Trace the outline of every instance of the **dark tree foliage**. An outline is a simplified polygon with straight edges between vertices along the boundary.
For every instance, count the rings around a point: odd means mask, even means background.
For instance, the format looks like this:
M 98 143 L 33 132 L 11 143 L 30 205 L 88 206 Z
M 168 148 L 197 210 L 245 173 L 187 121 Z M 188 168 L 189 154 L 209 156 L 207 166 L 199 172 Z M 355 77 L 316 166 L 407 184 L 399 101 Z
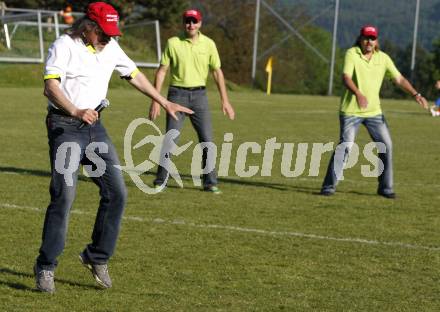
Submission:
M 182 31 L 182 12 L 189 8 L 199 9 L 203 15 L 203 24 L 202 31 L 215 41 L 219 50 L 226 78 L 240 84 L 251 84 L 251 76 L 255 18 L 255 0 L 108 0 L 121 14 L 121 23 L 132 23 L 143 20 L 159 19 L 161 25 L 162 43 L 165 44 L 167 38 Z M 266 88 L 266 74 L 264 70 L 269 55 L 274 57 L 272 91 L 279 92 L 314 94 L 326 94 L 329 76 L 329 64 L 322 60 L 309 48 L 263 7 L 261 11 L 256 86 L 262 89 Z M 439 92 L 434 89 L 434 81 L 440 79 L 440 38 L 433 42 L 431 51 L 417 46 L 416 66 L 412 74 L 410 70 L 411 54 L 411 46 L 395 40 L 391 42 L 384 39 L 380 42 L 382 50 L 390 55 L 403 75 L 412 81 L 416 88 L 430 99 L 436 98 Z M 315 0 L 300 4 L 291 1 L 273 0 L 266 0 L 275 10 L 323 55 L 329 59 L 331 50 L 332 34 L 323 28 L 317 26 L 315 22 L 309 23 L 309 6 L 318 6 L 321 1 Z M 7 7 L 60 10 L 70 3 L 75 11 L 83 12 L 91 1 L 73 0 L 69 1 L 55 0 L 6 0 Z M 341 82 L 341 76 L 345 46 L 344 49 L 337 48 L 334 79 L 334 94 L 338 96 L 344 89 Z M 386 78 L 381 92 L 382 96 L 398 98 L 408 96 Z M 347 2 L 341 10 L 347 14 L 340 24 L 350 23 L 346 19 L 353 18 L 351 26 L 360 23 L 359 14 L 355 13 L 356 4 Z M 340 37 L 348 36 L 346 42 L 354 42 L 353 29 L 347 34 L 341 29 Z M 440 10 L 440 5 L 434 5 L 434 11 Z M 432 6 L 433 1 L 427 0 L 428 5 Z M 401 34 L 396 28 L 391 32 Z M 389 4 L 383 3 L 384 8 Z M 404 27 L 408 28 L 407 22 Z
M 262 89 L 266 88 L 266 74 L 264 70 L 267 60 L 270 56 L 274 56 L 272 91 L 277 92 L 327 94 L 329 71 L 329 64 L 318 57 L 272 15 L 267 10 L 261 9 L 257 70 L 255 86 Z M 228 79 L 241 84 L 251 84 L 252 59 L 255 21 L 255 1 L 237 0 L 199 0 L 192 3 L 204 13 L 204 26 L 201 30 L 216 41 L 222 61 L 222 67 Z M 331 50 L 331 34 L 323 29 L 307 23 L 310 17 L 305 14 L 305 8 L 301 6 L 293 6 L 275 6 L 276 10 L 294 27 L 325 56 L 329 59 Z M 342 52 L 338 49 L 335 79 L 335 93 L 339 93 L 341 85 Z
M 193 1 L 193 6 L 201 11 L 203 16 L 203 23 L 202 32 L 207 35 L 215 41 L 221 57 L 223 71 L 225 72 L 226 78 L 240 84 L 250 82 L 250 78 L 252 59 L 252 48 L 254 20 L 254 4 L 247 1 L 225 0 L 223 1 Z
M 7 0 L 5 1 L 4 1 L 8 7 L 15 8 L 19 8 L 40 9 L 49 9 L 60 10 L 65 6 L 66 2 L 67 1 L 59 0 L 46 0 L 48 1 L 42 0 Z
M 144 19 L 155 20 L 159 20 L 162 27 L 169 28 L 174 27 L 181 24 L 181 17 L 184 10 L 189 7 L 189 2 L 185 0 L 142 0 L 136 1 L 135 10 L 133 16 L 129 18 L 135 20 Z
M 381 49 L 389 55 L 393 60 L 396 66 L 402 74 L 404 76 L 413 83 L 414 87 L 426 97 L 432 99 L 437 96 L 437 92 L 434 88 L 435 79 L 436 80 L 440 79 L 440 77 L 437 73 L 440 64 L 436 64 L 436 52 L 431 53 L 418 45 L 416 49 L 416 59 L 414 72 L 411 72 L 411 66 L 412 44 L 404 48 L 401 48 L 393 44 L 389 41 L 386 41 L 381 44 Z M 409 97 L 406 93 L 399 89 L 390 81 L 385 81 L 381 94 L 382 96 L 390 98 L 396 98 Z M 440 62 L 440 48 L 438 56 Z
M 158 19 L 161 23 L 163 27 L 169 27 L 170 25 L 174 25 L 181 20 L 180 17 L 184 9 L 188 5 L 188 1 L 182 0 L 142 0 L 138 1 L 128 0 L 109 0 L 104 2 L 106 2 L 112 5 L 119 12 L 122 23 L 127 20 Z M 73 11 L 80 12 L 84 12 L 88 4 L 95 1 L 72 0 L 68 1 L 62 0 L 6 0 L 5 2 L 8 7 L 38 9 L 61 10 L 68 4 L 72 5 Z

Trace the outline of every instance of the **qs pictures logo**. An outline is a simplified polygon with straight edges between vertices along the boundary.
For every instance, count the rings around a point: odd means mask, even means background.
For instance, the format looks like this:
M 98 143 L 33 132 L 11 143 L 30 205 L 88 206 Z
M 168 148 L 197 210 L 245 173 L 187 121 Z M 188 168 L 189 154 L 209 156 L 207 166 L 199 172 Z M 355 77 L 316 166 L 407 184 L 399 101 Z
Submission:
M 155 194 L 161 191 L 165 187 L 170 176 L 175 180 L 180 187 L 183 187 L 183 183 L 176 166 L 171 160 L 171 155 L 178 156 L 186 150 L 192 145 L 193 140 L 180 147 L 173 142 L 180 135 L 179 131 L 172 129 L 163 135 L 158 127 L 151 121 L 145 118 L 137 118 L 130 123 L 126 131 L 124 138 L 124 157 L 126 164 L 125 166 L 119 166 L 118 168 L 126 172 L 140 190 L 147 194 Z M 167 170 L 168 174 L 163 184 L 158 187 L 151 187 L 144 183 L 140 175 L 156 167 L 161 166 Z M 148 159 L 137 165 L 133 162 L 132 151 L 137 149 L 147 144 L 152 144 L 153 148 L 148 156 Z M 132 144 L 133 136 L 137 128 L 144 124 L 150 126 L 158 135 L 151 134 L 146 136 L 134 146 Z

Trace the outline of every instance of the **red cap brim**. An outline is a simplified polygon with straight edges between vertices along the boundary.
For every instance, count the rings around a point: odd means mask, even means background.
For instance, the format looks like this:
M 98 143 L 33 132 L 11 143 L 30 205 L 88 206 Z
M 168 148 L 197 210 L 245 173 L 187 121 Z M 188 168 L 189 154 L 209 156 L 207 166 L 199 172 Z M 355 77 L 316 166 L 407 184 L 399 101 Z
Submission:
M 183 15 L 183 18 L 187 18 L 190 17 L 195 18 L 198 22 L 202 20 L 202 16 L 200 12 L 200 11 L 194 9 L 190 9 L 190 10 L 185 11 Z
M 104 28 L 101 24 L 100 26 L 104 33 L 109 36 L 120 36 L 122 35 L 117 25 L 106 24 Z
M 198 21 L 200 21 L 201 20 L 199 16 L 195 14 L 187 14 L 183 17 L 188 18 L 190 17 L 196 19 Z

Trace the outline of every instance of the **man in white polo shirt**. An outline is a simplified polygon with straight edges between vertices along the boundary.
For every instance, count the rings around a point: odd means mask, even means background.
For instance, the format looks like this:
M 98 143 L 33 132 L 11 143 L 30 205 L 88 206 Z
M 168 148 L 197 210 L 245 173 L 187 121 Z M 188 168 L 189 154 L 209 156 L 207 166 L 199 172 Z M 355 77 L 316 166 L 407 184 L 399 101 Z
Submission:
M 176 112 L 192 114 L 191 110 L 169 101 L 160 95 L 112 37 L 121 35 L 118 26 L 118 13 L 113 7 L 103 2 L 90 3 L 84 17 L 76 21 L 70 29 L 53 43 L 49 49 L 44 75 L 45 85 L 44 95 L 49 99 L 47 122 L 51 168 L 51 180 L 50 189 L 51 201 L 47 209 L 44 224 L 42 242 L 34 268 L 37 288 L 42 292 L 55 292 L 54 271 L 57 264 L 57 258 L 63 251 L 67 229 L 68 215 L 75 196 L 79 164 L 88 165 L 96 171 L 90 175 L 99 189 L 101 198 L 92 235 L 92 241 L 80 254 L 80 262 L 89 269 L 100 286 L 109 289 L 112 285 L 108 270 L 107 263 L 114 251 L 126 199 L 126 191 L 121 171 L 115 167 L 120 164 L 114 147 L 99 118 L 99 114 L 95 109 L 106 96 L 108 88 L 108 83 L 114 70 L 142 93 L 152 98 L 163 106 L 167 113 L 176 118 Z M 96 174 L 98 163 L 105 164 L 103 172 Z M 67 167 L 72 170 L 66 176 Z M 94 148 L 89 150 L 91 143 Z

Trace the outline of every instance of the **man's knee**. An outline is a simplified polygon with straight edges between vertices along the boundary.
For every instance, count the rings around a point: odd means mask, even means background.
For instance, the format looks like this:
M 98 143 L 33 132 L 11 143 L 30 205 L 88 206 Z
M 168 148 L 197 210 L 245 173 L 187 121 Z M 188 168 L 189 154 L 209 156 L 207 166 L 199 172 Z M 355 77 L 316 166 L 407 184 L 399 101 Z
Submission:
M 113 190 L 110 194 L 109 199 L 113 205 L 120 207 L 124 207 L 127 199 L 127 189 L 124 183 L 119 183 Z
M 74 186 L 60 185 L 61 184 L 56 185 L 55 186 L 53 182 L 50 189 L 51 198 L 51 202 L 55 204 L 57 206 L 70 207 L 72 204 L 74 200 L 76 192 L 76 188 L 74 184 Z

